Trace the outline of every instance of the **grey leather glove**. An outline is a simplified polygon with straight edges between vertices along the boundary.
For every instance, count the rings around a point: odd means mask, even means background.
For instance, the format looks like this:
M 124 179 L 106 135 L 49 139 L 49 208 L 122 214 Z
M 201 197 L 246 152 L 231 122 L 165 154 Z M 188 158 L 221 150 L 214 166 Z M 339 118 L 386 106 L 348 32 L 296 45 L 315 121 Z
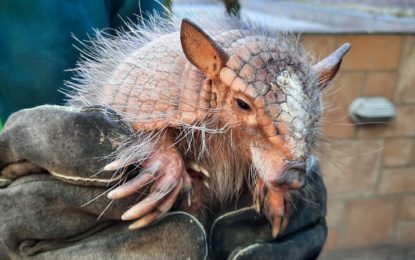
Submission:
M 109 162 L 109 155 L 117 148 L 119 137 L 130 134 L 129 128 L 119 121 L 116 115 L 111 111 L 98 107 L 93 107 L 82 109 L 48 105 L 19 111 L 9 117 L 0 136 L 0 168 L 2 177 L 13 180 L 28 173 L 39 172 L 46 170 L 57 177 L 65 179 L 69 182 L 74 181 L 79 177 L 83 177 L 85 181 L 89 180 L 98 186 L 102 178 L 101 187 L 108 184 L 105 180 L 111 179 L 113 172 L 101 172 L 97 175 L 101 168 Z
M 268 221 L 263 214 L 259 214 L 251 207 L 244 208 L 224 214 L 215 220 L 211 229 L 210 238 L 212 249 L 212 254 L 215 259 L 316 259 L 323 247 L 327 237 L 327 228 L 325 219 L 326 211 L 326 190 L 320 173 L 319 166 L 316 160 L 311 159 L 307 171 L 307 183 L 309 191 L 304 191 L 299 194 L 297 199 L 293 202 L 295 206 L 286 229 L 274 240 L 271 235 L 271 229 Z
M 81 206 L 100 195 L 104 189 L 74 185 L 63 182 L 47 174 L 32 174 L 18 179 L 6 187 L 0 189 L 0 259 L 20 259 L 24 258 L 37 259 L 181 259 L 205 259 L 207 255 L 207 248 L 206 235 L 202 226 L 195 218 L 184 212 L 174 212 L 170 213 L 156 223 L 140 230 L 128 230 L 128 224 L 115 219 L 126 209 L 123 204 L 113 205 L 108 209 L 104 209 L 109 203 L 105 197 L 101 197 L 89 205 Z
M 120 180 L 110 172 L 97 172 L 110 161 L 108 157 L 116 148 L 120 137 L 130 135 L 131 131 L 113 112 L 101 107 L 86 108 L 82 110 L 56 106 L 41 106 L 36 108 L 19 111 L 10 117 L 0 135 L 0 188 L 0 223 L 0 258 L 14 257 L 53 258 L 60 256 L 67 258 L 102 258 L 121 259 L 135 257 L 142 259 L 180 259 L 184 258 L 203 259 L 207 256 L 207 239 L 204 229 L 196 219 L 185 213 L 172 213 L 153 225 L 137 231 L 129 231 L 124 223 L 119 222 L 121 214 L 134 203 L 135 197 L 111 202 L 104 195 L 108 187 Z M 212 259 L 314 259 L 319 253 L 326 238 L 325 210 L 326 196 L 324 184 L 318 173 L 318 166 L 315 162 L 307 174 L 311 192 L 302 195 L 295 203 L 295 209 L 285 232 L 272 240 L 270 226 L 264 216 L 243 204 L 240 209 L 217 216 L 213 223 L 210 233 L 210 254 Z
M 170 213 L 155 224 L 139 230 L 131 231 L 127 229 L 128 223 L 120 222 L 120 216 L 137 198 L 130 198 L 111 202 L 104 195 L 110 185 L 119 180 L 112 173 L 104 172 L 96 174 L 108 161 L 107 155 L 114 151 L 121 136 L 130 134 L 129 129 L 110 111 L 100 108 L 87 108 L 82 110 L 56 106 L 41 106 L 36 108 L 20 111 L 12 115 L 7 122 L 0 138 L 0 259 L 20 259 L 25 257 L 37 259 L 135 259 L 205 259 L 207 255 L 206 233 L 198 220 L 184 212 Z

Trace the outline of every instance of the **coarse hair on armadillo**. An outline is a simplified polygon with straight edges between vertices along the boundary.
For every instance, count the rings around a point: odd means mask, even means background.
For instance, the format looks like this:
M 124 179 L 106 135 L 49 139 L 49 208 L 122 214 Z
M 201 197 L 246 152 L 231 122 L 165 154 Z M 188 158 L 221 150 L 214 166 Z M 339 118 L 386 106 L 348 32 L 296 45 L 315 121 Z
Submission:
M 75 68 L 68 70 L 74 72 L 74 76 L 70 80 L 65 82 L 66 89 L 63 91 L 67 98 L 67 105 L 76 107 L 102 105 L 99 98 L 102 93 L 102 86 L 108 83 L 113 71 L 124 62 L 135 51 L 164 35 L 176 32 L 179 32 L 181 20 L 174 16 L 163 16 L 157 13 L 155 13 L 147 19 L 142 18 L 140 23 L 125 22 L 125 27 L 114 32 L 111 32 L 95 30 L 95 36 L 86 41 L 77 40 L 81 44 L 81 48 L 76 47 L 80 52 L 80 58 L 77 63 Z M 235 43 L 238 39 L 252 36 L 260 38 L 269 38 L 274 40 L 274 44 L 280 46 L 286 53 L 285 57 L 296 57 L 302 64 L 313 63 L 314 59 L 305 50 L 298 41 L 296 35 L 286 32 L 271 31 L 266 27 L 247 20 L 243 21 L 234 17 L 216 16 L 211 15 L 206 18 L 194 18 L 194 22 L 206 31 L 213 34 L 213 36 L 229 32 L 229 35 L 224 34 L 219 45 L 227 44 L 230 46 L 221 46 L 230 51 L 231 44 Z M 300 75 L 302 82 L 315 82 L 315 75 L 308 70 L 304 70 L 307 74 Z M 145 68 L 146 64 L 141 64 L 138 59 L 134 65 Z M 239 36 L 235 38 L 235 31 L 239 32 Z M 200 74 L 196 76 L 205 77 Z M 150 73 L 158 73 L 156 71 Z M 225 39 L 228 36 L 229 40 Z
M 156 87 L 152 89 L 148 87 L 135 86 L 127 90 L 118 90 L 121 84 L 111 82 L 111 77 L 116 69 L 127 62 L 133 62 L 135 67 L 141 68 L 149 75 L 156 75 L 160 71 L 147 69 L 148 63 L 141 60 L 133 60 L 129 59 L 136 51 L 162 37 L 170 34 L 179 32 L 181 20 L 173 16 L 165 17 L 155 14 L 148 19 L 138 24 L 126 23 L 126 28 L 113 34 L 103 31 L 96 31 L 95 38 L 81 43 L 81 57 L 73 71 L 75 76 L 65 83 L 66 87 L 65 93 L 68 98 L 67 105 L 76 107 L 99 106 L 108 107 L 116 112 L 124 122 L 131 126 L 136 122 L 145 122 L 153 120 L 169 122 L 176 112 L 166 113 L 153 113 L 150 117 L 138 109 L 127 108 L 122 104 L 115 104 L 109 101 L 108 93 L 115 94 L 121 93 L 127 99 L 138 95 L 142 93 L 151 96 L 153 91 L 159 91 L 159 99 L 167 99 L 176 103 L 175 108 L 179 107 L 180 99 L 174 99 L 165 92 L 170 86 Z M 247 183 L 251 185 L 255 178 L 251 163 L 243 160 L 238 142 L 233 134 L 234 125 L 219 124 L 213 110 L 213 115 L 192 123 L 177 121 L 174 128 L 176 133 L 175 144 L 181 148 L 185 161 L 203 162 L 206 168 L 210 168 L 212 197 L 223 202 L 233 199 L 237 196 Z M 224 49 L 231 55 L 233 46 L 242 38 L 255 37 L 259 39 L 272 39 L 272 44 L 279 47 L 287 59 L 295 58 L 298 64 L 309 64 L 311 58 L 298 42 L 298 38 L 293 34 L 270 31 L 263 26 L 247 21 L 242 21 L 236 18 L 210 16 L 206 18 L 193 20 L 202 28 Z M 166 124 L 156 130 L 147 130 L 139 131 L 131 129 L 134 134 L 125 138 L 116 152 L 111 156 L 125 167 L 132 164 L 138 165 L 155 152 L 156 143 L 166 134 L 170 124 Z M 301 67 L 299 76 L 309 97 L 318 101 L 311 103 L 320 105 L 320 91 L 316 91 L 315 76 L 308 67 Z M 177 48 L 169 49 L 170 55 L 174 55 L 184 58 L 177 33 Z M 199 71 L 191 70 L 192 76 L 201 82 L 205 80 L 205 76 Z M 320 107 L 315 106 L 310 111 L 319 111 Z M 112 91 L 104 91 L 104 88 L 112 88 Z M 123 80 L 128 81 L 128 73 Z M 148 59 L 152 58 L 150 53 Z M 180 81 L 175 84 L 180 85 Z

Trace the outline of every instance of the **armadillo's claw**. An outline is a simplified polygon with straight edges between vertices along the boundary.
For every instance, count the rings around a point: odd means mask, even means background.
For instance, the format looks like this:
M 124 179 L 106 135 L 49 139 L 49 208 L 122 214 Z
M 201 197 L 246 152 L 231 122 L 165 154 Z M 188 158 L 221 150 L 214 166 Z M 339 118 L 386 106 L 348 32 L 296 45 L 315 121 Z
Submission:
M 142 173 L 114 189 L 107 194 L 108 199 L 113 199 L 115 200 L 123 198 L 131 195 L 149 184 L 154 180 L 154 176 L 152 173 L 146 172 L 142 172 Z
M 129 225 L 128 229 L 132 230 L 133 229 L 138 229 L 147 225 L 151 223 L 156 220 L 159 216 L 159 214 L 155 212 L 148 214 L 140 219 L 134 222 L 133 224 Z
M 280 231 L 281 227 L 282 218 L 280 217 L 274 217 L 274 219 L 272 221 L 272 237 L 275 238 L 277 237 Z
M 278 192 L 269 191 L 267 194 L 267 199 L 266 199 L 270 205 L 265 205 L 265 207 L 273 207 L 266 210 L 268 216 L 272 221 L 272 235 L 275 239 L 276 238 L 282 229 L 282 224 L 284 216 L 284 195 Z
M 192 170 L 203 174 L 205 178 L 210 178 L 210 174 L 208 170 L 202 166 L 194 162 L 188 163 L 188 168 L 190 168 Z
M 206 188 L 210 189 L 210 185 L 209 182 L 208 182 L 204 180 L 203 183 Z
M 285 207 L 285 193 L 287 192 L 282 191 L 274 190 L 276 189 L 268 188 L 264 200 L 264 212 L 270 221 L 272 225 L 272 235 L 275 239 L 280 232 L 284 230 L 288 223 L 288 216 L 285 215 L 286 212 Z
M 149 195 L 144 199 L 132 207 L 120 217 L 124 220 L 131 220 L 138 219 L 151 212 L 162 204 L 165 200 L 173 199 L 173 203 L 177 197 L 177 195 L 180 190 L 182 186 L 182 182 L 180 178 L 179 183 L 170 176 L 168 175 L 162 175 L 152 186 Z
M 254 197 L 254 208 L 257 213 L 260 213 L 261 211 L 261 202 L 259 198 L 260 197 L 256 197 L 255 199 Z
M 188 163 L 187 166 L 188 174 L 188 178 L 183 178 L 184 182 L 190 181 L 189 185 L 191 188 L 187 194 L 187 200 L 184 200 L 181 209 L 197 217 L 202 213 L 202 208 L 204 197 L 204 191 L 210 187 L 209 183 L 210 179 L 206 177 L 210 175 L 205 173 L 208 171 L 202 166 L 198 165 L 195 163 Z M 186 191 L 185 187 L 183 190 Z M 183 185 L 186 186 L 186 184 Z
M 192 186 L 192 180 L 189 174 L 185 173 L 184 175 L 183 173 L 183 192 L 187 198 L 187 203 L 189 207 L 191 206 L 192 202 L 193 191 Z
M 282 229 L 280 230 L 284 232 L 286 229 L 289 222 L 289 217 L 290 216 L 286 215 L 282 218 L 281 228 Z
M 128 165 L 128 163 L 126 164 L 127 163 L 123 163 L 120 161 L 114 161 L 104 166 L 103 171 L 114 171 L 122 168 L 126 166 L 124 165 Z
M 137 220 L 128 228 L 133 229 L 142 227 L 158 219 L 170 210 L 176 201 L 181 190 L 183 189 L 185 193 L 192 194 L 192 181 L 184 166 L 184 163 L 180 155 L 174 149 L 168 149 L 164 150 L 159 150 L 140 165 L 143 169 L 142 173 L 124 183 L 107 194 L 107 197 L 111 199 L 121 199 L 130 196 L 143 189 L 149 186 L 149 195 L 142 194 L 143 199 L 133 206 L 122 215 L 120 219 L 127 220 Z
M 155 192 L 151 193 L 148 197 L 134 206 L 122 215 L 122 220 L 126 220 L 139 219 L 129 226 L 129 229 L 135 229 L 140 228 L 151 223 L 159 218 L 170 210 L 176 200 L 179 193 L 182 187 L 182 182 L 180 179 L 180 183 L 166 194 L 161 188 L 166 180 L 161 181 L 159 185 L 156 184 Z
M 203 167 L 200 167 L 201 172 L 203 173 L 206 178 L 210 178 L 210 175 L 207 169 Z
M 192 203 L 192 196 L 191 192 L 189 192 L 187 198 L 187 202 L 189 207 L 191 207 Z
M 263 181 L 261 180 L 263 179 L 258 178 L 255 184 L 255 187 L 253 195 L 253 201 L 256 212 L 261 212 L 261 206 L 263 202 L 264 198 L 265 186 Z

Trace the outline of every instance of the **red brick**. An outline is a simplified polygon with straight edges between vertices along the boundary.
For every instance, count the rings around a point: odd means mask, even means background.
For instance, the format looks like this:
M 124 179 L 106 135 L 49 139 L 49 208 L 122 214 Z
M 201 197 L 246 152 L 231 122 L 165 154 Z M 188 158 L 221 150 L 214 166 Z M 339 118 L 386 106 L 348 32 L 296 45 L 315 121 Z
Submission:
M 312 35 L 308 34 L 308 35 L 305 34 L 301 36 L 300 41 L 304 46 L 307 51 L 318 61 L 324 58 L 330 54 L 335 50 L 335 36 L 325 35 Z
M 402 166 L 409 165 L 411 159 L 411 155 L 413 144 L 413 138 L 390 138 L 385 141 L 384 160 L 384 166 Z
M 414 137 L 415 135 L 415 123 L 414 125 L 415 117 L 415 105 L 406 105 L 404 106 L 397 106 L 396 109 L 396 113 L 397 111 L 396 117 L 387 127 L 386 135 L 392 137 L 392 136 L 401 137 L 405 136 L 410 137 Z
M 359 138 L 363 139 L 376 138 L 380 138 L 385 136 L 388 128 L 388 124 L 368 124 L 366 125 L 360 125 L 356 127 L 356 137 Z
M 415 220 L 415 194 L 411 195 L 408 195 L 403 197 L 400 214 L 400 219 L 403 220 Z
M 348 113 L 348 109 L 352 101 L 360 95 L 364 77 L 364 74 L 360 72 L 343 72 L 338 74 L 334 81 L 328 88 L 327 93 L 324 95 L 325 107 L 324 115 L 322 123 L 323 127 L 323 133 L 329 137 L 342 138 L 349 138 L 354 137 L 355 131 L 355 126 L 350 119 Z
M 347 141 L 331 144 L 329 148 L 322 147 L 326 152 L 320 156 L 320 160 L 322 172 L 325 178 L 327 189 L 332 199 L 339 197 L 352 197 L 360 195 L 369 195 L 374 193 L 382 154 L 381 149 L 384 143 L 380 140 L 360 140 L 358 141 Z
M 396 114 L 394 119 L 387 123 L 382 124 L 361 126 L 357 127 L 356 137 L 360 138 L 387 137 L 415 137 L 415 126 L 414 122 L 415 116 L 415 105 L 401 105 L 396 107 Z
M 399 168 L 385 169 L 384 168 L 379 187 L 379 193 L 384 194 L 402 193 L 407 192 L 415 192 L 415 167 L 410 167 L 408 168 Z
M 415 242 L 415 221 L 409 221 L 407 222 L 400 222 L 398 225 L 396 234 L 397 238 L 397 242 L 401 244 L 412 244 L 412 246 Z
M 350 202 L 346 211 L 347 212 L 343 234 L 340 234 L 339 245 L 342 248 L 367 247 L 390 243 L 394 231 L 395 223 L 395 217 L 398 206 L 397 200 L 390 198 L 377 198 L 375 199 L 361 199 Z
M 335 228 L 329 228 L 328 231 L 328 236 L 323 249 L 324 252 L 327 252 L 335 250 L 337 246 L 338 232 L 339 231 Z
M 404 37 L 403 42 L 403 46 L 401 62 L 399 70 L 399 74 L 396 92 L 396 101 L 403 103 L 415 103 L 415 72 L 414 74 L 415 68 L 415 36 L 409 35 Z
M 396 73 L 394 72 L 372 72 L 368 73 L 366 78 L 364 95 L 369 96 L 382 96 L 387 98 L 391 100 L 393 100 L 394 96 L 394 90 L 396 78 Z
M 327 225 L 330 227 L 335 227 L 339 225 L 343 216 L 344 212 L 344 203 L 342 200 L 330 199 L 329 200 L 327 204 L 327 215 L 326 219 L 327 221 Z
M 350 51 L 343 60 L 343 69 L 350 70 L 365 70 L 388 69 L 397 69 L 400 60 L 400 56 L 402 41 L 402 36 L 396 35 L 348 35 L 338 37 L 338 42 L 350 42 L 352 47 Z

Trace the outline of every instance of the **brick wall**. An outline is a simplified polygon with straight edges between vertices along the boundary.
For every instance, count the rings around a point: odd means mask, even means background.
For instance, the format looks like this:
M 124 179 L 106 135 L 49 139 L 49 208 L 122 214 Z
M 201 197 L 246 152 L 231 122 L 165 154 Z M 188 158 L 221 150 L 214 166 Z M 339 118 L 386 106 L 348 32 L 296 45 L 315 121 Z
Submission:
M 326 251 L 340 249 L 366 247 L 389 244 L 415 244 L 415 35 L 371 35 L 365 34 L 345 35 L 302 35 L 302 43 L 318 58 L 323 58 L 345 42 L 351 42 L 352 48 L 343 61 L 341 71 L 326 94 L 326 114 L 323 131 L 327 137 L 318 143 L 323 151 L 318 153 L 329 194 L 328 211 L 329 236 L 325 247 Z M 389 97 L 396 106 L 397 112 L 396 118 L 389 124 L 365 126 L 354 126 L 348 116 L 348 109 L 351 102 L 359 96 L 379 96 Z

